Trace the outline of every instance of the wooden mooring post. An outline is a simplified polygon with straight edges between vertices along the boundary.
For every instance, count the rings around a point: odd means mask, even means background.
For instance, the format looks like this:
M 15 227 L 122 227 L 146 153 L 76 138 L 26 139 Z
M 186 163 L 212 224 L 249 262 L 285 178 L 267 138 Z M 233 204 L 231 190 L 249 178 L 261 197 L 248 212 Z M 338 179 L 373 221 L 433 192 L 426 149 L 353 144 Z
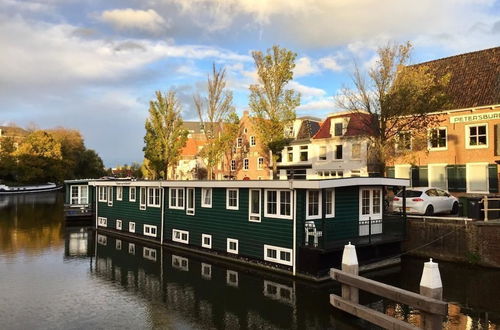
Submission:
M 330 271 L 330 277 L 342 284 L 342 297 L 332 294 L 330 296 L 330 302 L 335 307 L 386 329 L 419 329 L 411 324 L 359 304 L 359 289 L 391 300 L 411 306 L 421 311 L 421 328 L 436 330 L 442 328 L 443 317 L 447 315 L 448 307 L 446 302 L 442 301 L 442 287 L 438 264 L 431 261 L 425 263 L 424 270 L 420 284 L 420 294 L 405 290 L 389 285 L 365 278 L 358 275 L 358 265 L 355 247 L 349 243 L 344 248 L 342 264 L 342 270 L 332 268 Z

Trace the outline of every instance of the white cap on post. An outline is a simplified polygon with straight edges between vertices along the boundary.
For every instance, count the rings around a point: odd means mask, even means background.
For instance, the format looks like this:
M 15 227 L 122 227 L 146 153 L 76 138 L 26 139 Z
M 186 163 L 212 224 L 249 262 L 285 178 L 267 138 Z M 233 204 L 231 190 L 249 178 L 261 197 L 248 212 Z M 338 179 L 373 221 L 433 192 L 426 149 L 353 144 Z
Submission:
M 342 259 L 342 264 L 345 265 L 358 265 L 358 261 L 355 246 L 353 245 L 349 242 L 349 244 L 344 246 L 343 254 Z
M 424 263 L 424 267 L 420 283 L 420 286 L 423 287 L 427 288 L 432 289 L 442 288 L 442 283 L 439 270 L 438 263 L 433 262 L 431 257 L 429 262 Z

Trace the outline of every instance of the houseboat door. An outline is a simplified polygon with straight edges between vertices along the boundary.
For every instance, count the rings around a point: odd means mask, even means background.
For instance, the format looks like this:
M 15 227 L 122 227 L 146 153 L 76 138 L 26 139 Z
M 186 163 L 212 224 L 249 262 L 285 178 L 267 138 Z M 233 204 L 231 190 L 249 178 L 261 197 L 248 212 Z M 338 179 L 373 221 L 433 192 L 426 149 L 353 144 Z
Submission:
M 382 189 L 378 187 L 364 187 L 360 188 L 359 197 L 359 236 L 365 236 L 370 234 L 378 234 L 382 233 Z

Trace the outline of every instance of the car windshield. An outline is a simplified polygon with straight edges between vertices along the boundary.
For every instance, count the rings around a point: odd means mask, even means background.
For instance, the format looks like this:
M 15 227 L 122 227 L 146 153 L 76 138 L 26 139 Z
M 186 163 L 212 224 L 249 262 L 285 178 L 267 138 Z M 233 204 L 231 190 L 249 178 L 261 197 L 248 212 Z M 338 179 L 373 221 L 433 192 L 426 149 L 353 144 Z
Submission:
M 406 190 L 406 197 L 409 198 L 420 197 L 422 195 L 422 191 L 414 190 Z M 401 191 L 395 196 L 399 197 L 403 197 L 403 191 Z

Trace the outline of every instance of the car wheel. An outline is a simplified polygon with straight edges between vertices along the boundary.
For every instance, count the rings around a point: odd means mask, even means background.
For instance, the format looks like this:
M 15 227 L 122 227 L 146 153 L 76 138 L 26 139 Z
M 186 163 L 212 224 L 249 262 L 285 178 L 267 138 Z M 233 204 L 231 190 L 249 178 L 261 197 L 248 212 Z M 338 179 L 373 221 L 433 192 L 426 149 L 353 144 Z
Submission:
M 457 215 L 459 211 L 459 206 L 457 202 L 454 202 L 452 207 L 451 212 L 450 214 L 455 215 Z
M 434 213 L 434 209 L 432 205 L 428 205 L 425 212 L 425 215 L 430 216 L 432 216 Z

